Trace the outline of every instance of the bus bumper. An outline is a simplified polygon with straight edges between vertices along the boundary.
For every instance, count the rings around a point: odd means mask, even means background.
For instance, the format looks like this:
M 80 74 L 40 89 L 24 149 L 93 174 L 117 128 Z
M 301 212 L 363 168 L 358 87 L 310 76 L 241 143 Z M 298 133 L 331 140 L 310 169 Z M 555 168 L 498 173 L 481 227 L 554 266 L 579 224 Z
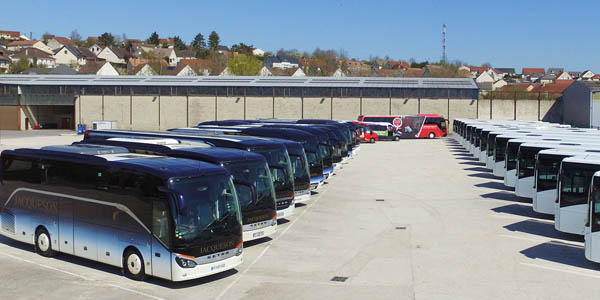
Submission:
M 514 170 L 509 170 L 505 171 L 504 180 L 504 185 L 508 187 L 515 187 L 516 181 L 516 169 L 512 169 Z
M 501 161 L 499 162 L 495 162 L 494 166 L 493 173 L 494 176 L 503 177 L 504 175 L 505 161 Z
M 244 225 L 243 228 L 243 241 L 245 242 L 254 240 L 269 236 L 276 232 L 277 222 L 274 218 L 273 220 L 264 221 L 256 223 Z
M 310 189 L 306 190 L 301 190 L 295 191 L 294 197 L 295 203 L 302 203 L 307 201 L 310 200 L 311 194 Z
M 530 198 L 531 199 L 533 198 L 534 190 L 533 186 L 534 182 L 534 176 L 529 176 L 531 177 L 519 178 L 517 181 L 515 192 L 518 197 Z
M 535 193 L 533 201 L 533 210 L 538 213 L 548 214 L 553 216 L 555 212 L 555 203 L 556 199 L 557 191 L 556 189 L 547 190 Z
M 192 268 L 183 268 L 178 265 L 175 259 L 176 254 L 172 254 L 172 281 L 182 281 L 194 279 L 203 277 L 215 274 L 229 270 L 234 268 L 240 265 L 243 261 L 243 254 L 237 255 L 218 261 L 206 264 L 198 265 Z M 228 251 L 238 251 L 238 249 L 232 249 Z
M 316 190 L 317 189 L 323 185 L 324 179 L 324 175 L 320 175 L 322 176 L 313 177 L 311 178 L 310 189 L 312 191 Z
M 328 179 L 331 174 L 333 173 L 334 169 L 333 165 L 332 167 L 324 168 L 323 172 L 325 179 Z
M 581 204 L 565 207 L 558 207 L 558 205 L 555 205 L 555 226 L 556 230 L 567 233 L 582 235 L 584 234 L 584 232 L 587 214 L 586 213 L 587 208 L 587 204 Z
M 295 201 L 293 201 L 288 208 L 277 210 L 277 219 L 280 219 L 287 218 L 293 215 L 294 213 L 295 205 Z

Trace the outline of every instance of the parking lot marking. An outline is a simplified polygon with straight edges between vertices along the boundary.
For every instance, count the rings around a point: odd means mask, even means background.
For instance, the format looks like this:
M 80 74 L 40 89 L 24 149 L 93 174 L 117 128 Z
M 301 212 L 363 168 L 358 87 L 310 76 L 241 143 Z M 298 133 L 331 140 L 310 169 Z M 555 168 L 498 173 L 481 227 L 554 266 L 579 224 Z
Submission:
M 600 275 L 593 274 L 579 271 L 565 269 L 563 268 L 552 267 L 529 263 L 519 263 L 526 266 L 528 266 L 542 269 L 555 271 L 568 273 L 571 274 L 589 277 L 593 278 L 600 279 Z
M 221 299 L 232 287 L 236 285 L 239 281 L 250 269 L 253 266 L 259 261 L 270 248 L 273 244 L 276 241 L 287 233 L 296 223 L 299 220 L 305 215 L 307 211 L 315 205 L 318 201 L 328 190 L 328 189 L 323 192 L 319 194 L 313 202 L 309 204 L 303 212 L 295 218 L 295 220 L 281 232 L 282 233 L 272 240 L 265 248 L 252 262 L 245 270 L 241 272 L 237 278 L 228 285 L 220 294 L 215 297 L 215 300 Z
M 6 253 L 0 252 L 3 255 L 11 258 L 17 260 L 38 266 L 44 268 L 70 275 L 90 282 L 97 282 L 97 281 L 81 275 L 53 267 L 22 258 Z M 106 285 L 132 293 L 133 293 L 153 299 L 160 300 L 166 300 L 166 299 L 158 297 L 141 292 L 120 286 L 113 284 L 106 284 Z

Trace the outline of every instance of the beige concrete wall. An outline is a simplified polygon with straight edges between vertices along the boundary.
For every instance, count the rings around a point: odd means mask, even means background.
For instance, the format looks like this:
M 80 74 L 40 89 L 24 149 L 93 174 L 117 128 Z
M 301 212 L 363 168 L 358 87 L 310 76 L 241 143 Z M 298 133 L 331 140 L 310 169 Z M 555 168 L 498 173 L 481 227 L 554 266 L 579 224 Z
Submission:
M 514 120 L 514 99 L 492 99 L 492 120 Z
M 79 104 L 81 108 L 81 117 L 76 119 L 81 121 L 76 123 L 87 124 L 87 128 L 92 128 L 92 122 L 94 121 L 103 120 L 103 108 L 102 104 L 103 100 L 103 96 L 89 95 L 81 95 L 80 98 Z M 79 107 L 76 107 L 77 112 L 79 112 Z
M 132 96 L 132 105 L 133 109 L 132 114 L 132 129 L 141 130 L 159 130 L 159 101 L 158 96 Z
M 390 104 L 390 98 L 362 98 L 362 115 L 390 115 L 390 110 L 389 108 Z
M 529 120 L 538 121 L 538 101 L 532 99 L 530 100 L 517 100 L 516 107 L 516 114 L 517 120 Z
M 333 108 L 333 119 L 338 120 L 356 120 L 360 113 L 360 98 L 333 98 L 332 102 Z
M 477 108 L 478 114 L 477 118 L 480 119 L 485 120 L 489 120 L 490 118 L 490 100 L 486 99 L 479 99 L 478 101 L 477 99 L 478 110 Z
M 275 118 L 286 119 L 302 119 L 302 98 L 276 97 L 274 104 Z
M 104 120 L 109 121 L 117 121 L 118 129 L 131 129 L 131 121 L 130 104 L 131 96 L 112 96 L 104 95 Z
M 458 118 L 468 118 L 473 119 L 477 118 L 477 100 L 465 99 L 450 99 L 450 109 L 447 116 L 445 117 L 449 119 L 449 128 L 448 132 L 451 132 L 452 128 L 453 121 Z
M 269 118 L 273 118 L 274 112 L 273 97 L 246 97 L 246 119 Z
M 420 113 L 423 114 L 436 114 L 441 115 L 447 117 L 448 115 L 448 99 L 428 99 L 422 98 L 421 100 L 420 109 Z
M 217 97 L 217 120 L 238 119 L 244 119 L 244 96 L 238 97 Z
M 406 98 L 392 98 L 392 107 L 391 105 L 392 110 L 391 115 L 415 115 L 419 113 L 419 100 L 415 98 L 410 99 Z
M 187 96 L 160 96 L 160 130 L 165 130 L 173 128 L 188 127 L 187 110 Z
M 207 121 L 211 121 L 215 120 L 215 96 L 201 97 L 190 96 L 189 99 L 188 121 L 190 126 L 194 126 L 201 122 Z
M 19 122 L 19 117 L 20 111 L 19 106 L 0 106 L 0 130 L 18 130 L 20 125 Z
M 314 118 L 317 119 L 331 119 L 331 97 L 325 98 L 304 98 L 304 105 L 303 109 L 304 113 L 304 119 L 310 119 Z

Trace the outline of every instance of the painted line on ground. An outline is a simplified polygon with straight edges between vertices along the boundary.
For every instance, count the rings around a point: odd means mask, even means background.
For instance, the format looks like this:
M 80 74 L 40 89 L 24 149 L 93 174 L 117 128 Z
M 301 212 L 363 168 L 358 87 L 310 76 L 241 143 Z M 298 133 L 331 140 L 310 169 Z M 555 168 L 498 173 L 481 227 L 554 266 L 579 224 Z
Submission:
M 57 271 L 69 275 L 82 279 L 89 282 L 98 282 L 97 280 L 91 279 L 82 275 L 63 270 L 36 262 L 18 257 L 7 253 L 0 252 L 3 255 L 11 258 L 17 260 L 55 271 Z M 114 284 L 104 284 L 100 284 L 112 287 L 143 296 L 153 299 L 160 300 L 166 300 L 166 299 L 158 297 L 141 292 L 127 288 Z
M 573 270 L 570 270 L 562 268 L 552 267 L 529 263 L 519 263 L 522 265 L 548 270 L 563 272 L 571 274 L 589 277 L 593 278 L 600 279 L 600 275 L 594 274 L 589 274 L 585 272 Z
M 290 225 L 286 227 L 283 231 L 268 244 L 265 248 L 252 262 L 242 273 L 237 276 L 235 280 L 230 283 L 222 292 L 217 295 L 214 299 L 217 300 L 221 299 L 230 289 L 234 287 L 247 272 L 258 262 L 271 247 L 275 241 L 279 240 L 283 236 L 295 225 L 297 221 L 301 219 L 318 201 L 320 199 L 324 196 L 329 189 L 328 189 L 319 194 L 314 201 L 307 206 L 300 215 L 297 216 L 294 221 L 292 221 Z

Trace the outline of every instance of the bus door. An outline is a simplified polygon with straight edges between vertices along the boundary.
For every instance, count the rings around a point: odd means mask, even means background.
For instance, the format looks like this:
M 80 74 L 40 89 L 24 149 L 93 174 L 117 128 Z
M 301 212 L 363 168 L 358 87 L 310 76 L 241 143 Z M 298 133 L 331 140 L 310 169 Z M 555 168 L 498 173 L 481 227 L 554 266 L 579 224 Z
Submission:
M 588 200 L 589 207 L 588 208 L 588 216 L 585 231 L 585 255 L 587 259 L 596 262 L 600 262 L 600 177 L 598 173 L 592 179 L 591 191 Z

